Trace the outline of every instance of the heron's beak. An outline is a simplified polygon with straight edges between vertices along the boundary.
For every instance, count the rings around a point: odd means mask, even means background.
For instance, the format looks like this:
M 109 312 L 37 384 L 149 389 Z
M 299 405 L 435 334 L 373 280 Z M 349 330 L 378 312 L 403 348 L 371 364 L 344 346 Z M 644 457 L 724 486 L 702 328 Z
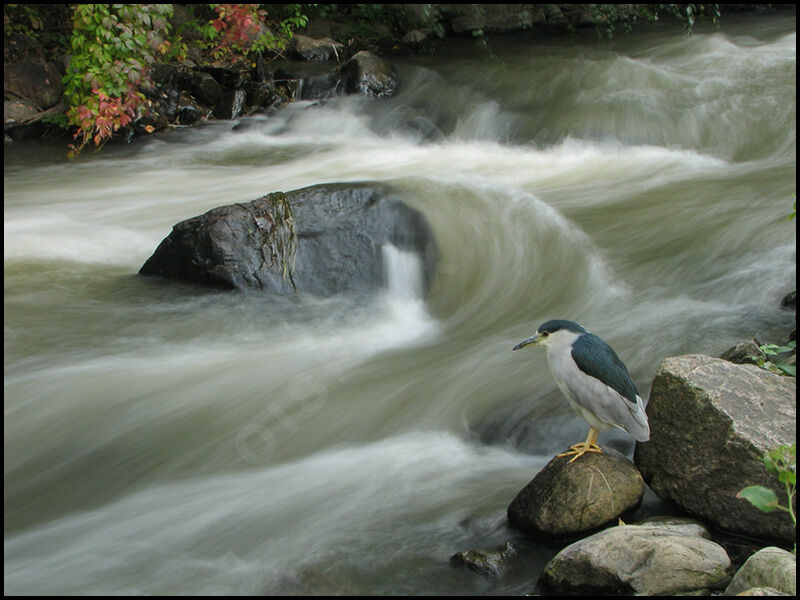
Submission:
M 512 351 L 515 351 L 532 344 L 534 345 L 538 345 L 540 339 L 540 335 L 541 334 L 537 333 L 532 336 L 522 341 L 513 347 Z

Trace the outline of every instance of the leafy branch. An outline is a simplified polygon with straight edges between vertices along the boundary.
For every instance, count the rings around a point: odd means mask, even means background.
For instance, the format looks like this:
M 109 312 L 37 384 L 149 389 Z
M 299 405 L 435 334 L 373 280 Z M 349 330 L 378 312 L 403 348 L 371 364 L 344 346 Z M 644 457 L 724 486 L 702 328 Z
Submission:
M 747 500 L 755 507 L 763 512 L 768 513 L 777 509 L 788 513 L 796 528 L 796 517 L 793 505 L 796 488 L 796 442 L 789 445 L 782 445 L 765 453 L 763 457 L 763 461 L 767 471 L 774 474 L 780 482 L 784 484 L 787 498 L 787 506 L 780 505 L 778 496 L 772 490 L 759 485 L 749 486 L 743 489 L 737 494 L 737 498 L 742 498 Z

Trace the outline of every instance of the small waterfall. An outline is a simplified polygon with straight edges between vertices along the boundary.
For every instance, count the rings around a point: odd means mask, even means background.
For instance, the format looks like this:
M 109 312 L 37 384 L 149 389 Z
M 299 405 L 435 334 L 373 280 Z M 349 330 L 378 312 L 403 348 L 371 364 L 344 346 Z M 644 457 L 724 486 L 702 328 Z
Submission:
M 385 287 L 380 300 L 387 312 L 387 318 L 382 324 L 380 339 L 390 347 L 398 347 L 424 342 L 437 332 L 436 322 L 429 313 L 424 298 L 423 269 L 420 257 L 415 252 L 402 250 L 391 244 L 387 244 L 381 247 L 384 269 L 384 281 Z
M 413 252 L 402 250 L 391 244 L 382 246 L 382 253 L 385 275 L 386 293 L 390 300 L 403 301 L 415 300 L 420 301 L 423 297 L 423 272 L 419 256 Z

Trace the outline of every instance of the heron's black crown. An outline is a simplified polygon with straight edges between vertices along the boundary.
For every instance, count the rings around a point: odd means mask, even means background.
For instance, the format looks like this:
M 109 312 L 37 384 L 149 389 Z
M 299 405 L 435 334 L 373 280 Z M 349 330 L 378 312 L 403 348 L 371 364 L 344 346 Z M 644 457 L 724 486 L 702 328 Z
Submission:
M 547 332 L 549 334 L 564 329 L 575 333 L 584 334 L 588 333 L 586 329 L 574 322 L 566 320 L 551 320 L 541 325 L 538 330 L 539 333 Z

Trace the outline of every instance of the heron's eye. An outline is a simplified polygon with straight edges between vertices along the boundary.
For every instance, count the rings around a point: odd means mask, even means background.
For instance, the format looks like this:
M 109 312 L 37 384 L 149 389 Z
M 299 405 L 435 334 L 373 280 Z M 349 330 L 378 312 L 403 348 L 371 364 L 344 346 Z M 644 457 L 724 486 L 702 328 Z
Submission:
M 549 332 L 546 331 L 542 333 L 543 338 L 544 337 L 548 337 L 549 336 Z

